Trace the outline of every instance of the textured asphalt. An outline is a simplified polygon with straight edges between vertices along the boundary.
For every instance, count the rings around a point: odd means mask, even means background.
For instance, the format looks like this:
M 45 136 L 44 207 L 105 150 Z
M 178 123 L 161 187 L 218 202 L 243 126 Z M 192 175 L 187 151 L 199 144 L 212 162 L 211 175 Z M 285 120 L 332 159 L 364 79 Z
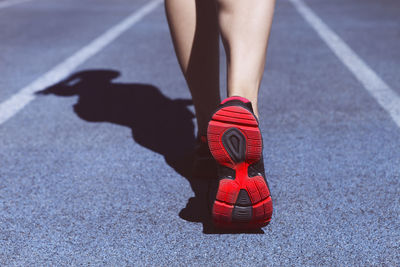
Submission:
M 265 73 L 260 94 L 261 127 L 263 132 L 265 164 L 274 202 L 273 221 L 261 231 L 249 233 L 221 233 L 208 226 L 202 200 L 206 188 L 205 181 L 192 179 L 188 169 L 190 158 L 185 155 L 193 143 L 195 128 L 189 94 L 175 58 L 162 5 L 81 66 L 66 80 L 42 90 L 34 101 L 0 127 L 0 266 L 98 265 L 102 266 L 235 265 L 278 266 L 282 265 L 337 266 L 400 265 L 400 129 L 323 42 L 287 0 L 277 2 Z M 35 0 L 0 9 L 0 103 L 142 6 L 147 1 L 103 0 L 66 1 Z M 351 0 L 325 1 L 309 0 L 308 4 L 393 90 L 400 94 L 400 3 L 393 0 Z

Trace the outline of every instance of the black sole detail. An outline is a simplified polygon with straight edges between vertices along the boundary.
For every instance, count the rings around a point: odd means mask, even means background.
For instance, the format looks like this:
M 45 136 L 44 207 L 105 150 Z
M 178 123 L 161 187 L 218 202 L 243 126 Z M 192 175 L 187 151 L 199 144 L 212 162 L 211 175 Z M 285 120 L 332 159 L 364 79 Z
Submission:
M 252 203 L 249 196 L 247 191 L 244 189 L 240 189 L 235 205 L 240 206 L 251 206 L 252 204 Z
M 249 177 L 259 176 L 263 176 L 263 177 L 265 176 L 264 172 L 265 174 L 264 166 L 263 157 L 261 154 L 261 159 L 256 162 L 250 165 L 249 165 L 248 169 L 248 173 Z
M 251 206 L 245 207 L 238 206 L 234 206 L 232 214 L 232 221 L 235 222 L 250 222 L 252 219 L 252 208 Z
M 234 180 L 236 178 L 236 174 L 235 170 L 232 169 L 228 167 L 221 165 L 219 166 L 218 167 L 218 173 L 217 173 L 220 180 L 225 179 L 229 179 Z
M 230 128 L 223 134 L 222 138 L 222 142 L 225 148 L 232 160 L 236 163 L 242 162 L 245 161 L 246 151 L 246 140 L 244 136 L 239 129 L 235 128 Z

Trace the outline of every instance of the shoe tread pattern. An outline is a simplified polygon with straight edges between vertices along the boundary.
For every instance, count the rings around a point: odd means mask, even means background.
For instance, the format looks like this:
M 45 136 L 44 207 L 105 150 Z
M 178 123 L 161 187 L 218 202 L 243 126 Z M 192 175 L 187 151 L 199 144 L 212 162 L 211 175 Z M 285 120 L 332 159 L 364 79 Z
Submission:
M 250 177 L 249 172 L 249 166 L 255 166 L 262 158 L 262 140 L 261 135 L 256 118 L 249 110 L 240 106 L 227 106 L 219 109 L 213 116 L 209 124 L 207 136 L 211 153 L 219 165 L 219 167 L 229 168 L 235 171 L 235 175 L 234 179 L 226 179 L 222 176 L 219 183 L 215 201 L 212 209 L 214 225 L 225 228 L 257 228 L 268 224 L 272 216 L 272 201 L 263 169 L 258 172 L 251 171 L 255 176 Z

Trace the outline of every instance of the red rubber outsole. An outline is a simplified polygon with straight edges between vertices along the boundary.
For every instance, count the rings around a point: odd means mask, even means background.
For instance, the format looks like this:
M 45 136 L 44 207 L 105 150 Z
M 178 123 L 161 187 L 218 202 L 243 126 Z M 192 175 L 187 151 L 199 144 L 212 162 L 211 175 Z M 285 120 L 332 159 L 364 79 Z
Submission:
M 259 228 L 266 225 L 270 222 L 273 210 L 272 201 L 268 187 L 264 179 L 261 175 L 249 177 L 248 170 L 249 165 L 260 160 L 262 155 L 262 140 L 257 121 L 252 113 L 243 107 L 237 106 L 228 106 L 220 109 L 213 115 L 208 127 L 207 137 L 210 150 L 217 163 L 235 171 L 235 179 L 226 178 L 219 181 L 218 189 L 212 209 L 212 216 L 214 225 L 218 227 L 231 229 L 254 228 Z M 229 153 L 229 149 L 223 141 L 223 136 L 228 130 L 232 130 L 241 132 L 245 139 L 245 157 L 239 160 Z M 245 221 L 238 221 L 233 215 L 233 211 L 238 200 L 239 192 L 245 189 L 251 202 L 246 209 L 252 208 Z

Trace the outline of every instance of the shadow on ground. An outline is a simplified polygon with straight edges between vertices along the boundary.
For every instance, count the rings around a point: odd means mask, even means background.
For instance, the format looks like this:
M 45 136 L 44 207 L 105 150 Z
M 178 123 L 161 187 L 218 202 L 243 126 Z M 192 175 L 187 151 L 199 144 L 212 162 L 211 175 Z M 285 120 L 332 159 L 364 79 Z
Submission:
M 37 93 L 41 95 L 53 94 L 59 96 L 79 96 L 79 100 L 74 106 L 74 111 L 81 119 L 91 122 L 108 122 L 129 127 L 132 131 L 133 139 L 139 144 L 164 156 L 166 162 L 178 173 L 189 181 L 195 196 L 189 199 L 187 205 L 179 214 L 182 219 L 192 222 L 203 222 L 203 233 L 239 233 L 222 231 L 212 228 L 207 205 L 208 188 L 209 180 L 194 177 L 192 171 L 195 141 L 193 120 L 194 115 L 188 107 L 193 102 L 188 99 L 170 99 L 163 95 L 157 87 L 147 84 L 134 83 L 128 84 L 111 82 L 121 74 L 117 71 L 111 70 L 89 70 L 76 73 L 64 80 Z M 263 233 L 262 229 L 248 233 Z

